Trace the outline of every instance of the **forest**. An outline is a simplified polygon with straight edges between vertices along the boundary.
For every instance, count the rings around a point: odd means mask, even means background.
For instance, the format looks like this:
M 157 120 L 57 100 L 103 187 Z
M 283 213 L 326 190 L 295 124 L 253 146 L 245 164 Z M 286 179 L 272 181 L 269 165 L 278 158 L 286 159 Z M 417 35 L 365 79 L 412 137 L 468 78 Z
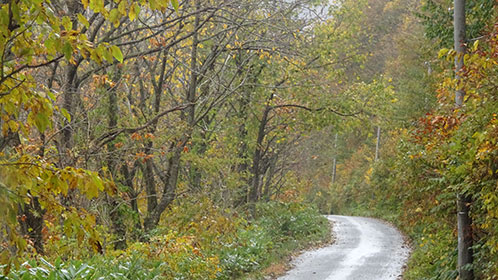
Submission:
M 21 0 L 0 0 L 0 279 L 267 279 L 284 274 L 291 256 L 302 250 L 333 242 L 327 214 L 367 216 L 383 219 L 396 225 L 411 243 L 412 252 L 402 279 L 498 279 L 498 3 L 494 0 Z

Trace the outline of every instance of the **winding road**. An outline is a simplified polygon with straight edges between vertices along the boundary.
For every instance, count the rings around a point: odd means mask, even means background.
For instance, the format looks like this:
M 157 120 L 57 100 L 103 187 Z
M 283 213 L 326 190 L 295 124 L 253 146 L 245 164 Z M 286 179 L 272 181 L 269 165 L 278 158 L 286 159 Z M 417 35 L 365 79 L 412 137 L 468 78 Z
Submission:
M 408 258 L 410 250 L 405 244 L 402 236 L 397 229 L 377 219 L 368 218 L 331 215 L 327 218 L 333 222 L 333 231 L 336 240 L 333 245 L 304 253 L 293 261 L 294 268 L 278 280 L 390 280 L 401 279 L 403 267 Z

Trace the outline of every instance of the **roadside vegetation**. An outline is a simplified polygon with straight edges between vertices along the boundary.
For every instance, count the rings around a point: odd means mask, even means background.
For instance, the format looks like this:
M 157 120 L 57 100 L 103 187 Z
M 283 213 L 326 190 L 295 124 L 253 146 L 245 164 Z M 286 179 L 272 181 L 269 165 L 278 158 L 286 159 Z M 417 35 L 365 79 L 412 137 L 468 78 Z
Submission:
M 160 226 L 151 233 L 147 242 L 137 242 L 130 244 L 126 250 L 110 250 L 105 254 L 95 254 L 90 250 L 72 249 L 79 250 L 78 254 L 73 254 L 63 251 L 71 248 L 53 248 L 54 253 L 26 261 L 7 275 L 5 279 L 238 279 L 250 273 L 252 278 L 260 278 L 265 276 L 265 269 L 272 264 L 289 258 L 295 251 L 328 241 L 330 237 L 330 224 L 316 209 L 297 203 L 272 202 L 256 205 L 256 218 L 250 218 L 227 209 L 220 209 L 211 204 L 207 199 L 194 204 L 190 202 L 174 208 L 164 219 L 166 226 Z M 68 240 L 65 245 L 74 243 Z M 63 244 L 51 244 L 56 247 Z

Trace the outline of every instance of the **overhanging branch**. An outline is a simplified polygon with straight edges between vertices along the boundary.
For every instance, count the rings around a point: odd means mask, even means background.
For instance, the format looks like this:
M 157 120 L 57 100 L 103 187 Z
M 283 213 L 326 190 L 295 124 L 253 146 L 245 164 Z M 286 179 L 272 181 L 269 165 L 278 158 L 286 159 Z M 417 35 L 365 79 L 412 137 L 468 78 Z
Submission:
M 164 111 L 160 113 L 141 126 L 133 128 L 123 128 L 115 129 L 104 134 L 97 138 L 96 142 L 98 147 L 101 147 L 106 144 L 113 140 L 121 134 L 125 133 L 129 134 L 138 132 L 147 128 L 158 121 L 162 117 L 170 113 L 183 110 L 190 106 L 194 105 L 193 103 L 189 103 L 172 108 Z
M 297 104 L 281 104 L 283 105 L 279 105 L 271 106 L 269 109 L 271 110 L 281 108 L 296 108 L 305 110 L 311 112 L 328 111 L 343 117 L 350 117 L 358 115 L 358 114 L 362 113 L 362 110 L 352 113 L 346 113 L 338 111 L 334 109 L 325 107 L 321 108 L 310 108 L 306 106 Z

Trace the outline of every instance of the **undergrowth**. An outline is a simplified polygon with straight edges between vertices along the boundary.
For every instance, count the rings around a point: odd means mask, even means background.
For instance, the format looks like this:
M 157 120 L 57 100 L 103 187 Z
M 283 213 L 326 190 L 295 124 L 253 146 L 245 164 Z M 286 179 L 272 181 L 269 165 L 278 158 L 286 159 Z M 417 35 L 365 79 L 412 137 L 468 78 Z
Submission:
M 148 242 L 135 242 L 129 245 L 128 249 L 123 251 L 109 249 L 105 255 L 96 255 L 79 261 L 66 256 L 63 262 L 61 257 L 53 258 L 39 258 L 26 261 L 19 267 L 10 271 L 6 276 L 0 276 L 0 279 L 27 280 L 49 279 L 53 280 L 84 279 L 235 279 L 245 277 L 260 278 L 264 276 L 261 271 L 274 262 L 282 260 L 295 251 L 304 247 L 326 241 L 330 236 L 330 229 L 327 219 L 318 213 L 314 207 L 297 203 L 270 202 L 256 204 L 254 212 L 246 211 L 242 213 L 217 207 L 207 200 L 195 203 L 186 203 L 173 207 L 172 211 L 165 217 L 162 225 L 149 236 Z

